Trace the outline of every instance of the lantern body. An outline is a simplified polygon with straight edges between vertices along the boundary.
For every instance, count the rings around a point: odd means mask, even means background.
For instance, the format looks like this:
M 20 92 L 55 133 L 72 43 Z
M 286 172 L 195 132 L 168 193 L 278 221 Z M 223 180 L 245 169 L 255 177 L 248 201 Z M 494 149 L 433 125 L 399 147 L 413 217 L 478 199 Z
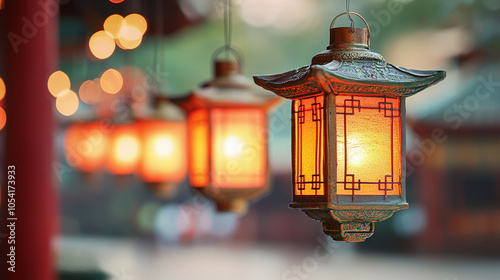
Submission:
M 141 156 L 139 163 L 139 176 L 146 182 L 153 183 L 174 182 L 178 183 L 184 179 L 187 172 L 187 161 L 185 156 L 186 148 L 186 124 L 182 121 L 171 121 L 152 119 L 143 119 L 136 122 L 141 141 L 141 146 L 143 150 Z
M 109 149 L 107 152 L 106 166 L 109 172 L 115 175 L 121 175 L 132 174 L 137 170 L 141 152 L 141 144 L 137 127 L 133 124 L 115 124 L 109 135 Z
M 294 100 L 292 113 L 293 125 L 293 147 L 294 155 L 293 159 L 294 173 L 294 202 L 300 202 L 315 197 L 312 201 L 327 201 L 325 187 L 326 151 L 335 148 L 336 154 L 336 173 L 335 194 L 343 201 L 354 201 L 362 196 L 384 196 L 384 200 L 389 196 L 400 196 L 402 192 L 402 153 L 401 137 L 404 130 L 401 123 L 401 105 L 402 99 L 398 97 L 352 95 L 344 94 L 333 96 L 334 102 L 325 102 L 325 95 L 312 96 Z M 330 134 L 335 134 L 336 147 L 326 146 L 328 136 L 327 121 L 329 125 L 328 129 L 335 129 Z M 334 120 L 327 118 L 335 114 Z
M 106 158 L 107 142 L 107 137 L 99 122 L 91 122 L 89 123 L 76 123 L 70 126 L 66 132 L 64 139 L 65 156 L 68 163 L 86 173 L 91 173 L 96 171 L 103 166 Z
M 189 164 L 189 178 L 194 190 L 216 201 L 218 211 L 242 212 L 246 207 L 246 201 L 257 197 L 269 189 L 269 174 L 267 148 L 267 111 L 273 106 L 279 102 L 278 98 L 255 89 L 253 85 L 239 73 L 239 66 L 235 61 L 216 62 L 216 76 L 214 80 L 195 90 L 189 97 L 175 101 L 188 112 Z
M 165 198 L 173 197 L 177 192 L 179 183 L 184 180 L 187 172 L 187 157 L 186 159 L 187 139 L 186 122 L 184 112 L 165 98 L 158 95 L 155 100 L 155 110 L 147 117 L 140 117 L 136 123 L 139 130 L 140 137 L 143 150 L 139 164 L 138 174 L 145 183 L 148 188 L 156 195 Z
M 309 66 L 278 75 L 253 77 L 257 84 L 283 97 L 292 99 L 292 122 L 293 202 L 290 207 L 303 210 L 307 215 L 322 222 L 324 231 L 335 240 L 350 241 L 362 241 L 373 235 L 374 223 L 389 218 L 394 212 L 408 207 L 405 195 L 405 98 L 443 79 L 445 75 L 444 71 L 423 71 L 407 69 L 386 63 L 382 56 L 369 50 L 369 33 L 365 28 L 332 28 L 330 45 L 326 51 L 316 55 Z

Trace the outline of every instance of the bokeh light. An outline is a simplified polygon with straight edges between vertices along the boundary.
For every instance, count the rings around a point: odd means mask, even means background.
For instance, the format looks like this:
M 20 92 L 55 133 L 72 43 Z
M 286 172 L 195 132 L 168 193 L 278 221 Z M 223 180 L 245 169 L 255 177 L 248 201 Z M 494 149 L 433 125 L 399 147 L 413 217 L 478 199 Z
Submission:
M 93 34 L 89 40 L 89 46 L 90 50 L 95 57 L 99 59 L 105 59 L 112 55 L 115 49 L 115 42 L 112 33 L 102 30 Z
M 119 34 L 118 33 L 118 38 L 122 38 L 127 40 L 134 41 L 142 37 L 142 35 L 141 30 L 137 27 L 133 25 L 129 24 L 124 20 L 122 23 Z
M 139 39 L 134 40 L 130 40 L 123 37 L 119 37 L 116 43 L 117 43 L 118 47 L 125 50 L 131 50 L 136 48 L 140 45 L 142 41 L 142 37 L 137 38 Z
M 0 76 L 0 102 L 5 97 L 6 91 L 6 87 L 4 82 L 2 78 Z
M 51 74 L 49 77 L 47 84 L 49 92 L 55 97 L 57 97 L 69 90 L 71 85 L 69 77 L 63 72 L 59 70 Z
M 4 127 L 6 123 L 6 119 L 7 117 L 5 112 L 3 108 L 0 107 L 0 129 L 1 131 Z
M 56 107 L 59 113 L 66 116 L 70 116 L 74 114 L 77 110 L 79 106 L 79 101 L 78 97 L 76 93 L 70 90 L 66 90 L 64 93 L 59 95 L 56 100 Z
M 114 38 L 118 38 L 124 19 L 121 15 L 117 14 L 113 14 L 108 17 L 105 21 L 103 25 L 104 30 L 108 32 L 113 35 Z
M 116 43 L 117 43 L 118 47 L 125 50 L 131 50 L 136 48 L 140 45 L 142 41 L 142 37 L 137 38 L 139 39 L 133 40 L 129 40 L 123 37 L 119 37 Z
M 108 0 L 112 3 L 116 3 L 115 4 L 121 3 L 125 0 Z
M 303 30 L 312 28 L 318 24 L 317 10 L 315 12 L 315 6 L 312 1 L 302 0 L 277 0 L 273 1 L 261 0 L 255 0 L 251 1 L 242 1 L 239 6 L 242 20 L 249 25 L 257 27 L 271 27 L 287 33 L 297 33 Z M 261 7 L 267 7 L 264 9 Z
M 125 21 L 126 26 L 135 28 L 140 32 L 140 36 L 143 36 L 145 33 L 147 29 L 147 22 L 145 18 L 142 15 L 134 13 L 135 14 L 130 14 L 124 18 L 124 23 Z M 135 37 L 137 38 L 128 38 L 132 40 L 137 39 L 139 36 Z
M 101 100 L 102 96 L 102 90 L 99 83 L 98 79 L 97 82 L 90 80 L 88 80 L 83 83 L 82 84 L 79 89 L 79 96 L 81 100 L 85 103 L 90 105 L 95 104 L 96 104 Z
M 100 81 L 100 85 L 103 91 L 110 94 L 114 94 L 118 93 L 121 89 L 123 85 L 123 78 L 121 74 L 117 70 L 113 69 L 107 69 L 101 76 Z

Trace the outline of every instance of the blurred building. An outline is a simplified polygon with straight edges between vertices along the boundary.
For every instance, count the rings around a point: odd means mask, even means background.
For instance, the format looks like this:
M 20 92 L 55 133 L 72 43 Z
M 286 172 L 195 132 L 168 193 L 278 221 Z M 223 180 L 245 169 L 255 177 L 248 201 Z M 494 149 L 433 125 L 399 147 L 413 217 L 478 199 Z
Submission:
M 429 108 L 425 115 L 411 122 L 411 127 L 419 136 L 412 150 L 408 152 L 407 159 L 411 166 L 415 168 L 415 199 L 423 206 L 427 222 L 424 230 L 415 240 L 419 251 L 430 252 L 448 252 L 488 254 L 497 253 L 500 248 L 500 97 L 498 93 L 500 72 L 493 64 L 483 61 L 478 71 L 467 77 L 458 93 L 452 98 Z

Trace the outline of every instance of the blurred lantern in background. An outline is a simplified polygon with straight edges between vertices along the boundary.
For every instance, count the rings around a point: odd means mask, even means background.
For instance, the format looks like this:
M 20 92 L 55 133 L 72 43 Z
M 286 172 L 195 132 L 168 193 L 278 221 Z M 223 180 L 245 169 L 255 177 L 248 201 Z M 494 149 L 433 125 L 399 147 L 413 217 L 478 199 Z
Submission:
M 397 211 L 408 207 L 405 195 L 405 98 L 414 94 L 444 79 L 445 71 L 422 71 L 403 68 L 386 63 L 381 55 L 371 52 L 369 46 L 369 29 L 351 27 L 333 28 L 336 18 L 345 14 L 361 15 L 350 12 L 336 16 L 330 27 L 330 45 L 327 50 L 313 57 L 311 65 L 282 74 L 269 76 L 256 76 L 254 82 L 278 95 L 293 100 L 292 110 L 293 200 L 290 207 L 301 209 L 310 217 L 322 221 L 324 232 L 335 240 L 350 241 L 363 241 L 373 234 L 374 222 L 385 220 Z
M 136 124 L 140 135 L 142 149 L 143 149 L 139 165 L 139 175 L 147 184 L 150 189 L 156 194 L 163 197 L 170 197 L 175 195 L 178 184 L 185 178 L 187 171 L 186 146 L 186 124 L 184 114 L 181 109 L 176 106 L 165 99 L 158 98 L 156 110 L 151 118 L 139 118 Z
M 239 61 L 225 60 L 215 61 L 215 78 L 198 89 L 194 90 L 187 98 L 175 100 L 188 112 L 189 166 L 189 178 L 194 190 L 216 201 L 218 211 L 243 212 L 246 208 L 247 200 L 255 199 L 269 188 L 269 173 L 267 147 L 267 111 L 279 102 L 278 98 L 257 89 L 252 83 L 241 74 L 240 69 L 241 65 Z M 216 58 L 220 51 L 213 55 Z M 234 50 L 230 49 L 234 53 L 239 56 Z M 228 50 L 224 46 L 222 50 Z
M 107 146 L 107 140 L 106 135 L 103 131 L 100 122 L 96 121 L 97 122 L 83 123 L 76 123 L 71 125 L 67 130 L 64 139 L 64 145 L 66 160 L 74 167 L 86 173 L 91 173 L 96 171 L 100 168 L 103 167 L 106 156 Z
M 109 135 L 109 144 L 107 154 L 106 166 L 109 172 L 115 175 L 122 175 L 131 174 L 137 171 L 141 153 L 141 144 L 137 126 L 133 123 L 125 123 L 123 124 L 115 124 Z

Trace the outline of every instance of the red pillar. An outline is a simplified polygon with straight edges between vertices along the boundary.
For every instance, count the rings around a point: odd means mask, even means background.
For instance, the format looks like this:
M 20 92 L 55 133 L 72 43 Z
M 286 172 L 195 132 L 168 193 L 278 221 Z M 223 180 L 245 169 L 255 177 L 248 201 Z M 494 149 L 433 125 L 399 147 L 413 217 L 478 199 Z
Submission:
M 57 180 L 52 167 L 54 160 L 54 125 L 53 108 L 54 100 L 50 95 L 46 86 L 49 75 L 54 71 L 58 61 L 58 39 L 57 26 L 58 22 L 57 3 L 53 0 L 16 0 L 6 2 L 4 8 L 0 13 L 4 20 L 6 33 L 2 37 L 6 58 L 6 84 L 7 92 L 4 105 L 7 113 L 7 123 L 5 129 L 5 150 L 6 154 L 0 174 L 7 175 L 7 168 L 11 165 L 15 166 L 15 234 L 15 244 L 6 244 L 6 238 L 0 238 L 2 247 L 0 279 L 21 279 L 52 280 L 57 278 L 55 271 L 54 237 L 56 233 L 58 202 L 56 195 L 56 184 Z M 2 215 L 0 224 L 10 223 L 7 208 L 6 179 L 0 183 L 2 187 Z M 15 272 L 8 271 L 9 264 L 5 259 L 10 251 L 10 246 L 15 246 Z M 2 226 L 0 233 L 10 235 L 11 231 L 6 226 Z

